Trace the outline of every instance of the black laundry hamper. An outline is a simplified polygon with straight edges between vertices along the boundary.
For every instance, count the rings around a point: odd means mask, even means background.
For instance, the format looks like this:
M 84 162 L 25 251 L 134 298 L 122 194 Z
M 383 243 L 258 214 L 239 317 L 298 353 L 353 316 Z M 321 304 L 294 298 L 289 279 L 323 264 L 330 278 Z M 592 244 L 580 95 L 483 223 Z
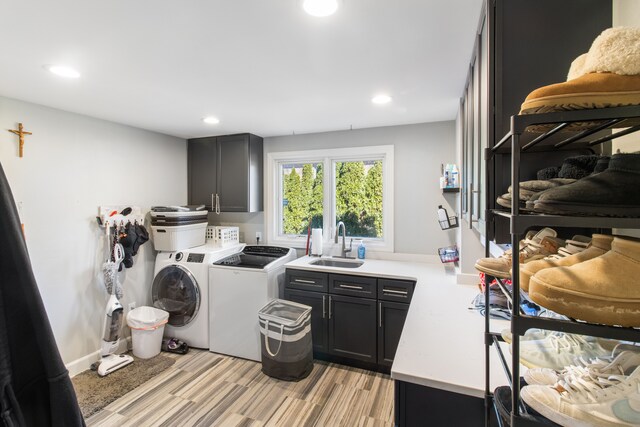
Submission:
M 262 364 L 262 372 L 271 377 L 288 381 L 298 381 L 307 377 L 313 369 L 313 354 L 311 328 L 311 307 L 290 301 L 276 299 L 271 301 L 258 312 L 261 336 Z

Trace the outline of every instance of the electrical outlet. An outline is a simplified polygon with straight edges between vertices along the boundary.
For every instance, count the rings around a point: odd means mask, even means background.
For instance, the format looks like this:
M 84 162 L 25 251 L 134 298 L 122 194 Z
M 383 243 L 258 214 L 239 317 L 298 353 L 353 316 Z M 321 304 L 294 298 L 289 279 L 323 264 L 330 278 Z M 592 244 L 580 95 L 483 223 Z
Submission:
M 256 232 L 256 239 L 260 241 L 262 241 L 262 232 Z
M 129 303 L 128 307 L 129 311 L 130 311 L 136 308 L 136 302 L 132 302 L 130 303 Z

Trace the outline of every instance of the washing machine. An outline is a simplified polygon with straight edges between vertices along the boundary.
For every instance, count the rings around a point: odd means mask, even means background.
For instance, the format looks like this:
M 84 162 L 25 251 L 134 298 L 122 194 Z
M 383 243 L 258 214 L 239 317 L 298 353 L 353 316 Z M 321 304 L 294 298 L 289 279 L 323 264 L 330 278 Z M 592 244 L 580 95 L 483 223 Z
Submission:
M 166 311 L 170 314 L 164 333 L 166 337 L 174 337 L 184 341 L 191 347 L 209 349 L 209 299 L 208 292 L 209 270 L 213 263 L 243 248 L 244 244 L 223 248 L 216 247 L 211 244 L 204 245 L 176 252 L 159 252 L 156 258 L 154 277 L 151 292 L 153 306 Z
M 210 269 L 209 277 L 210 329 L 210 351 L 261 362 L 260 330 L 258 320 L 258 311 L 266 305 L 270 300 L 281 297 L 284 284 L 285 264 L 296 259 L 296 251 L 291 248 L 261 245 L 247 246 L 231 255 L 214 262 Z

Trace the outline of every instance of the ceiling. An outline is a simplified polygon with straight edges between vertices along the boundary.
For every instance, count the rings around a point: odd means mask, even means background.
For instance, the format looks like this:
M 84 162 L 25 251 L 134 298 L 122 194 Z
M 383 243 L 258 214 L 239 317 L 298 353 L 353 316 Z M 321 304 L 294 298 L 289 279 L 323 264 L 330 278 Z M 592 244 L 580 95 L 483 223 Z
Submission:
M 343 0 L 336 15 L 320 19 L 305 14 L 298 0 L 84 0 L 58 0 L 54 1 L 12 0 L 0 4 L 0 16 L 4 17 L 0 26 L 0 95 L 185 138 L 243 132 L 270 136 L 437 121 L 454 119 L 466 76 L 482 0 Z M 80 79 L 63 79 L 42 68 L 46 63 L 71 66 L 81 73 Z M 383 106 L 370 103 L 373 96 L 382 92 L 392 95 L 392 102 Z M 201 118 L 212 115 L 221 119 L 219 125 L 206 125 Z

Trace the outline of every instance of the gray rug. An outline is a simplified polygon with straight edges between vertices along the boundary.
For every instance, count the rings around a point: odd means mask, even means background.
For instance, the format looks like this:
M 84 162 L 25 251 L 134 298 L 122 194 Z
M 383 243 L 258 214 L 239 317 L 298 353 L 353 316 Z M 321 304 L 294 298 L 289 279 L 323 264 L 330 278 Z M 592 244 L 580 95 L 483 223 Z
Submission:
M 140 385 L 162 372 L 175 363 L 175 359 L 165 356 L 161 354 L 150 359 L 141 359 L 134 357 L 133 363 L 104 377 L 100 377 L 95 371 L 88 370 L 81 373 L 72 378 L 72 382 L 75 389 L 80 408 L 84 417 L 87 418 Z

